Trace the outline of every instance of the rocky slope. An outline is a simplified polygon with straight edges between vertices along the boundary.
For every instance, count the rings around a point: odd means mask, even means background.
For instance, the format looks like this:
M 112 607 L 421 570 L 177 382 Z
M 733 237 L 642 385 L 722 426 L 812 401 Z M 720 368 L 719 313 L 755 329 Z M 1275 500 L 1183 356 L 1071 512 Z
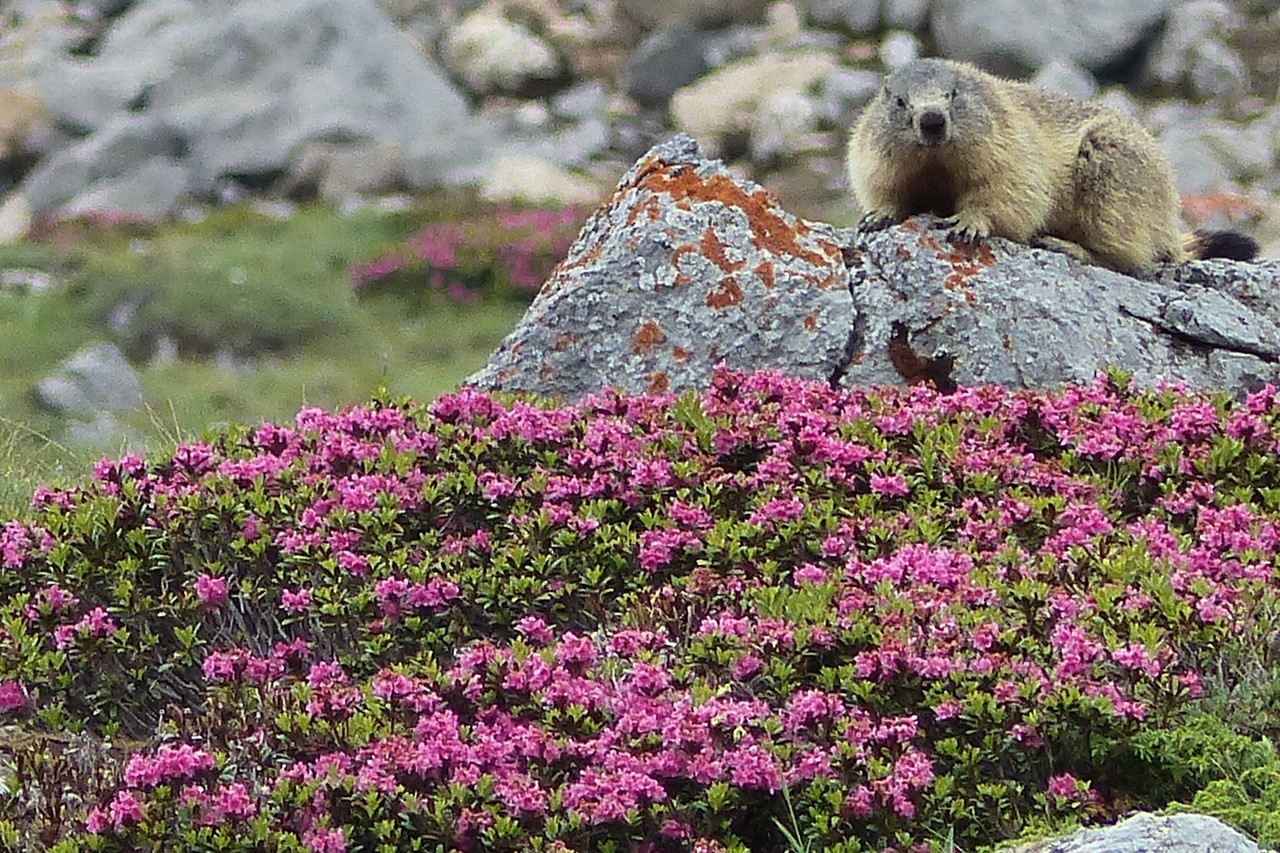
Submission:
M 838 165 L 845 129 L 886 68 L 923 53 L 959 57 L 1081 95 L 1098 96 L 1141 115 L 1168 149 L 1195 223 L 1243 217 L 1273 255 L 1279 230 L 1274 204 L 1280 121 L 1275 105 L 1280 15 L 1256 0 L 1150 0 L 1121 5 L 1088 0 L 1029 4 L 995 0 L 810 0 L 726 4 L 608 0 L 287 0 L 266 4 L 240 0 L 102 0 L 71 5 L 55 0 L 7 0 L 0 9 L 0 236 L 21 234 L 29 217 L 104 209 L 146 216 L 167 216 L 190 204 L 257 193 L 335 199 L 474 183 L 488 196 L 577 202 L 599 200 L 633 160 L 672 130 L 686 130 L 708 152 L 778 193 L 790 209 L 811 218 L 852 221 Z

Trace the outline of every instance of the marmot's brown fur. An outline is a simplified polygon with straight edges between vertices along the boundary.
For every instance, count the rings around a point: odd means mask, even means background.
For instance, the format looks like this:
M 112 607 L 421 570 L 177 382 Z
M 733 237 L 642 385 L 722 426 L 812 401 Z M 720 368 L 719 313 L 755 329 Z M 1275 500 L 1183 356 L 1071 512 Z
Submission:
M 1253 258 L 1257 243 L 1232 231 L 1183 235 L 1179 199 L 1170 165 L 1151 136 L 1133 119 L 1115 110 L 1027 84 L 1003 79 L 964 63 L 940 59 L 911 61 L 892 73 L 851 130 L 847 161 L 850 185 L 865 213 L 859 229 L 873 231 L 924 212 L 948 218 L 952 239 L 969 243 L 992 235 L 1054 248 L 1126 273 L 1144 274 L 1159 264 L 1199 257 Z

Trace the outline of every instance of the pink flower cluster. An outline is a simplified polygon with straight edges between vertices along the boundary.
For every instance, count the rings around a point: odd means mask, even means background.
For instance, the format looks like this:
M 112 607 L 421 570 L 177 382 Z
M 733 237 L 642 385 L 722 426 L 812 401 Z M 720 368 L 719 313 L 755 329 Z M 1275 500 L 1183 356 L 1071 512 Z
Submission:
M 304 409 L 293 427 L 261 426 L 230 447 L 195 445 L 153 472 L 132 460 L 100 464 L 92 496 L 138 494 L 146 506 L 235 506 L 216 519 L 235 556 L 190 582 L 197 601 L 220 609 L 250 593 L 276 648 L 255 635 L 208 643 L 201 669 L 218 731 L 251 716 L 280 751 L 266 770 L 221 760 L 236 744 L 204 742 L 184 771 L 178 756 L 156 750 L 130 763 L 124 787 L 94 813 L 97 831 L 123 831 L 163 811 L 154 779 L 204 785 L 215 754 L 227 777 L 187 793 L 193 813 L 239 819 L 266 813 L 313 850 L 344 849 L 353 833 L 350 804 L 362 797 L 409 811 L 449 845 L 478 850 L 502 814 L 536 837 L 547 827 L 582 827 L 641 845 L 678 837 L 691 846 L 711 824 L 706 797 L 713 788 L 746 810 L 774 808 L 780 792 L 840 791 L 833 832 L 872 835 L 926 816 L 936 791 L 971 782 L 955 751 L 978 731 L 1001 751 L 981 773 L 1016 764 L 1019 787 L 1064 810 L 1090 800 L 1073 733 L 1084 719 L 1096 738 L 1120 738 L 1200 694 L 1204 645 L 1260 629 L 1276 602 L 1280 515 L 1219 483 L 1223 435 L 1258 457 L 1280 453 L 1280 401 L 1270 388 L 1224 410 L 1173 389 L 1141 399 L 1105 381 L 1055 394 L 1010 393 L 999 389 L 846 391 L 771 375 L 724 373 L 696 400 L 603 393 L 569 407 L 543 408 L 463 389 L 419 411 L 384 405 L 333 414 Z M 27 601 L 59 643 L 116 630 L 92 587 L 53 584 L 34 526 L 9 533 L 16 560 L 48 570 Z M 43 495 L 41 524 L 73 511 L 77 496 Z M 0 707 L 28 699 L 16 680 L 0 685 Z M 250 491 L 249 507 L 224 498 Z
M 184 743 L 177 746 L 161 745 L 152 757 L 134 754 L 130 759 L 124 773 L 125 784 L 137 788 L 149 788 L 171 780 L 190 779 L 213 768 L 215 759 L 208 753 Z
M 351 267 L 349 277 L 354 288 L 363 288 L 407 270 L 421 270 L 432 289 L 447 290 L 455 300 L 473 295 L 462 282 L 503 271 L 513 287 L 530 290 L 539 286 L 553 267 L 566 254 L 585 214 L 575 207 L 568 206 L 555 210 L 519 210 L 503 208 L 479 217 L 473 222 L 440 222 L 428 224 L 407 240 L 404 249 Z
M 59 650 L 67 650 L 78 639 L 106 638 L 114 634 L 118 626 L 103 607 L 95 607 L 74 623 L 60 625 L 53 630 L 53 646 Z

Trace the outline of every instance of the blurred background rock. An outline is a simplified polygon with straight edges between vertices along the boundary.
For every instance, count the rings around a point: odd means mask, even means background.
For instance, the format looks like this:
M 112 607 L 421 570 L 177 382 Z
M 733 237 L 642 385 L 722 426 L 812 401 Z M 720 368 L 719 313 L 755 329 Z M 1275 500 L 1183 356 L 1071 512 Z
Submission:
M 603 194 L 630 161 L 671 129 L 688 130 L 702 145 L 776 190 L 793 210 L 813 217 L 848 218 L 838 165 L 843 132 L 885 69 L 920 55 L 946 55 L 1087 96 L 1098 93 L 1142 115 L 1168 142 L 1185 193 L 1256 190 L 1259 204 L 1275 189 L 1280 13 L 1269 3 L 1244 0 L 1064 0 L 813 0 L 713 2 L 646 0 L 208 0 L 0 1 L 0 187 L 9 208 L 36 218 L 101 210 L 150 218 L 172 216 L 188 205 L 251 195 L 342 202 L 353 197 L 468 185 L 490 197 L 579 203 Z

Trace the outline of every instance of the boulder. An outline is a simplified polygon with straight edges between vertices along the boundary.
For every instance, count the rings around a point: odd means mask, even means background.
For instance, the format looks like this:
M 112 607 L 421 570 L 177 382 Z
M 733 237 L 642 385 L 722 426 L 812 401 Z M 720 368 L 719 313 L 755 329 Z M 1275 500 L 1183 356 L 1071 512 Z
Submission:
M 1243 59 L 1228 43 L 1231 32 L 1242 26 L 1242 17 L 1224 0 L 1192 0 L 1173 10 L 1168 24 L 1154 46 L 1146 66 L 1147 83 L 1166 88 L 1181 87 L 1200 99 L 1246 92 L 1249 86 L 1249 71 Z
M 692 139 L 681 134 L 642 156 L 587 225 L 516 329 L 471 382 L 478 387 L 531 392 L 575 399 L 607 383 L 628 391 L 685 389 L 706 385 L 714 364 L 766 368 L 845 385 L 906 385 L 930 380 L 941 389 L 980 384 L 1038 388 L 1088 382 L 1110 365 L 1125 368 L 1143 385 L 1178 380 L 1196 388 L 1245 389 L 1280 380 L 1280 262 L 1193 262 L 1161 269 L 1150 280 L 1139 280 L 1053 252 L 994 238 L 971 248 L 953 245 L 927 216 L 868 236 L 797 218 L 782 210 L 768 190 L 732 176 L 721 163 L 706 159 Z
M 833 54 L 823 51 L 807 51 L 798 53 L 772 53 L 739 60 L 715 71 L 676 92 L 671 101 L 671 114 L 676 127 L 701 141 L 715 154 L 725 138 L 734 134 L 746 134 L 752 129 L 760 103 L 773 96 L 785 92 L 804 94 L 817 89 L 824 79 L 836 69 L 837 61 Z
M 29 149 L 30 140 L 44 129 L 47 118 L 47 111 L 41 99 L 31 93 L 18 89 L 0 89 L 0 162 L 25 152 Z
M 881 0 L 800 0 L 799 4 L 807 20 L 812 24 L 828 27 L 836 27 L 849 30 L 856 34 L 865 35 L 873 32 L 880 26 L 882 6 Z
M 606 194 L 606 188 L 590 178 L 570 170 L 536 154 L 509 152 L 496 157 L 491 172 L 482 180 L 479 190 L 481 198 L 492 201 L 514 201 L 559 207 L 564 205 L 597 204 Z
M 190 0 L 138 0 L 110 26 L 95 56 L 83 60 L 66 54 L 36 72 L 31 85 L 44 98 L 52 118 L 89 134 L 83 142 L 47 161 L 23 186 L 38 214 L 54 212 L 68 201 L 92 190 L 96 181 L 119 181 L 138 164 L 120 156 L 117 143 L 122 127 L 144 136 L 159 131 L 179 150 L 172 159 L 187 171 L 187 187 L 208 194 L 224 179 L 259 181 L 288 173 L 311 142 L 395 145 L 403 158 L 401 181 L 416 188 L 468 180 L 483 172 L 494 141 L 490 130 L 472 118 L 466 101 L 443 72 L 398 31 L 374 0 L 224 0 L 199 4 Z
M 190 185 L 190 176 L 186 167 L 174 158 L 156 157 L 145 161 L 121 175 L 105 178 L 71 200 L 60 209 L 61 216 L 75 217 L 100 212 L 113 213 L 129 218 L 156 220 L 162 219 L 176 212 Z
M 104 126 L 101 131 L 44 159 L 26 179 L 24 192 L 36 214 L 45 215 L 55 211 L 68 215 L 72 206 L 83 212 L 86 198 L 95 209 L 108 210 L 118 196 L 130 213 L 158 217 L 171 213 L 179 197 L 192 182 L 189 168 L 180 159 L 185 146 L 180 131 L 157 117 L 124 114 Z M 150 176 L 162 177 L 163 187 L 130 186 L 131 181 Z
M 483 6 L 467 16 L 445 36 L 442 46 L 442 55 L 447 68 L 473 92 L 479 94 L 505 93 L 520 94 L 541 82 L 555 79 L 561 73 L 561 62 L 553 48 L 523 25 L 508 19 L 495 7 Z
M 644 38 L 627 58 L 621 77 L 622 89 L 636 102 L 647 107 L 663 107 L 677 90 L 697 80 L 710 70 L 706 47 L 713 37 L 708 33 L 692 28 L 673 28 L 656 31 Z
M 1092 100 L 1098 96 L 1098 84 L 1095 78 L 1085 69 L 1075 63 L 1060 58 L 1051 61 L 1042 67 L 1030 81 L 1035 85 L 1083 100 Z
M 705 159 L 693 139 L 680 135 L 653 148 L 626 173 L 611 196 L 587 223 L 563 262 L 543 286 L 523 320 L 469 384 L 488 389 L 533 391 L 571 400 L 609 385 L 631 392 L 679 390 L 704 385 L 717 363 L 739 368 L 773 368 L 816 379 L 830 379 L 846 360 L 853 315 L 847 274 L 833 227 L 801 221 L 780 208 L 767 189 L 733 178 L 722 164 Z
M 750 130 L 750 153 L 752 161 L 757 164 L 771 164 L 779 161 L 792 160 L 801 152 L 821 147 L 820 140 L 814 140 L 820 116 L 818 98 L 799 91 L 781 90 L 768 95 L 757 105 Z
M 646 29 L 658 29 L 681 26 L 690 26 L 708 29 L 733 23 L 744 24 L 760 22 L 763 18 L 771 0 L 738 0 L 732 3 L 726 3 L 721 0 L 617 0 L 618 8 L 624 16 Z
M 886 0 L 883 10 L 884 24 L 889 27 L 915 32 L 922 30 L 929 13 L 930 0 Z
M 1280 376 L 1280 263 L 1195 262 L 1162 271 L 1154 280 L 1141 280 L 1078 261 L 1063 254 L 995 239 L 974 248 L 957 247 L 923 217 L 863 238 L 848 234 L 858 257 L 851 270 L 857 314 L 854 355 L 840 379 L 844 385 L 900 384 L 930 379 L 942 387 L 985 384 L 1038 388 L 1090 382 L 1099 371 L 1113 365 L 1127 369 L 1143 385 L 1179 380 L 1197 388 L 1249 389 Z
M 341 204 L 363 196 L 387 194 L 402 189 L 404 169 L 402 156 L 398 146 L 392 143 L 341 144 L 328 142 L 314 142 L 305 146 L 293 163 L 289 174 L 281 187 L 289 196 L 306 198 L 313 195 L 323 200 Z
M 1173 0 L 1131 0 L 1122 4 L 1107 0 L 934 0 L 931 21 L 940 56 L 975 62 L 996 71 L 1014 74 L 1030 73 L 1053 59 L 1065 59 L 1077 62 L 1095 72 L 1122 64 L 1139 45 L 1157 31 L 1173 4 Z
M 62 362 L 54 373 L 39 383 L 36 392 L 40 402 L 55 412 L 71 418 L 93 419 L 98 413 L 125 414 L 132 412 L 142 405 L 143 395 L 141 379 L 122 352 L 112 344 L 99 342 L 86 345 Z
M 1013 853 L 1258 853 L 1259 845 L 1215 818 L 1194 814 L 1178 814 L 1162 816 L 1137 814 L 1113 826 L 1085 829 L 1061 838 L 1039 842 L 1014 849 Z
M 15 244 L 26 240 L 34 221 L 30 203 L 21 193 L 12 193 L 0 200 L 0 246 Z

